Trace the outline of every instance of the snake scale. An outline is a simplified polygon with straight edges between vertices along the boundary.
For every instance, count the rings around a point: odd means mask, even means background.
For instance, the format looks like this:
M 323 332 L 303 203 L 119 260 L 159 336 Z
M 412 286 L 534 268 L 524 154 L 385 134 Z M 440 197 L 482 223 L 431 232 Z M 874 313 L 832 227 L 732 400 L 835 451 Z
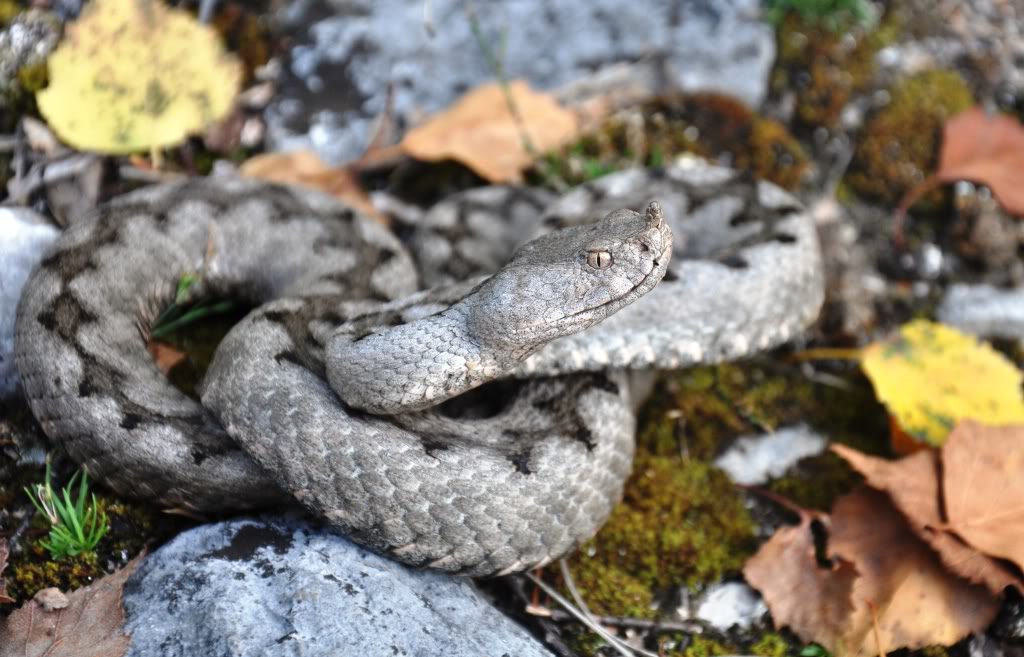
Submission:
M 635 424 L 623 370 L 678 367 L 742 356 L 789 340 L 816 317 L 823 295 L 820 257 L 812 220 L 795 199 L 778 188 L 711 165 L 693 162 L 660 170 L 632 170 L 606 176 L 559 197 L 526 188 L 494 187 L 466 191 L 434 207 L 400 239 L 381 225 L 319 193 L 260 182 L 232 179 L 199 179 L 150 187 L 117 198 L 65 232 L 32 275 L 18 307 L 15 357 L 31 408 L 49 437 L 87 470 L 120 493 L 200 514 L 268 507 L 296 500 L 355 541 L 407 563 L 471 575 L 505 574 L 543 564 L 567 552 L 597 531 L 619 498 L 631 464 Z M 145 347 L 155 318 L 172 301 L 182 276 L 195 276 L 190 298 L 240 298 L 256 308 L 225 336 L 202 385 L 200 403 L 174 388 L 156 367 Z

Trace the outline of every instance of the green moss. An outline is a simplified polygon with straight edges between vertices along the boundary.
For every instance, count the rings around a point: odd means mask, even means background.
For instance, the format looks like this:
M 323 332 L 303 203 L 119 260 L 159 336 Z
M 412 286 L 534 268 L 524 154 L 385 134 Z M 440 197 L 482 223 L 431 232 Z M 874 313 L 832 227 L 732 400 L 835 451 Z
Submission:
M 738 570 L 755 546 L 752 523 L 737 490 L 724 474 L 697 460 L 640 454 L 627 484 L 623 502 L 613 512 L 605 527 L 572 558 L 570 565 L 575 582 L 588 605 L 597 614 L 651 618 L 658 612 L 650 607 L 657 591 L 684 585 L 693 587 L 719 579 L 724 573 Z
M 29 548 L 27 558 L 12 560 L 9 571 L 8 586 L 8 594 L 16 600 L 27 600 L 44 588 L 55 587 L 68 591 L 85 586 L 105 574 L 96 552 L 87 552 L 58 561 L 51 561 L 46 550 L 36 543 Z
M 965 81 L 954 71 L 932 70 L 910 77 L 891 89 L 891 102 L 869 119 L 858 144 L 846 182 L 860 196 L 889 205 L 897 203 L 906 191 L 921 181 L 933 169 L 938 157 L 943 127 L 948 118 L 974 105 L 974 99 Z M 941 197 L 938 192 L 925 197 L 926 205 L 935 206 Z
M 48 70 L 46 61 L 42 61 L 35 64 L 25 66 L 18 70 L 17 75 L 18 82 L 21 88 L 26 92 L 33 94 L 47 86 L 48 80 Z
M 786 657 L 790 652 L 790 646 L 788 641 L 778 633 L 767 632 L 751 645 L 750 650 L 751 653 L 763 657 Z
M 713 639 L 699 635 L 695 635 L 690 638 L 689 644 L 680 654 L 684 657 L 712 657 L 731 654 L 736 651 Z
M 901 21 L 898 13 L 891 11 L 884 15 L 875 29 L 867 30 L 864 25 L 852 25 L 844 31 L 833 30 L 812 19 L 796 13 L 790 13 L 779 23 L 777 31 L 777 46 L 778 54 L 771 78 L 772 90 L 778 95 L 796 92 L 795 120 L 799 128 L 805 131 L 819 127 L 833 128 L 837 125 L 842 111 L 854 95 L 866 89 L 873 78 L 875 56 L 881 48 L 895 40 L 900 31 Z
M 800 145 L 780 123 L 757 115 L 739 101 L 727 96 L 708 93 L 664 96 L 614 115 L 595 133 L 585 136 L 562 152 L 547 157 L 545 168 L 571 184 L 584 182 L 612 171 L 633 166 L 660 166 L 684 153 L 695 154 L 713 160 L 724 160 L 737 169 L 751 172 L 757 177 L 770 180 L 788 189 L 795 188 L 809 163 Z
M 804 421 L 834 442 L 840 442 L 869 453 L 885 453 L 888 432 L 887 415 L 866 379 L 854 368 L 841 368 L 833 374 L 845 380 L 841 386 L 825 385 L 808 380 L 798 368 L 761 358 L 739 363 L 700 367 L 666 376 L 641 412 L 638 445 L 641 450 L 660 456 L 683 456 L 708 461 L 718 455 L 732 440 L 741 435 L 761 433 Z M 768 487 L 806 506 L 827 510 L 835 497 L 849 490 L 858 479 L 845 463 L 829 452 L 805 460 L 788 475 L 771 483 Z

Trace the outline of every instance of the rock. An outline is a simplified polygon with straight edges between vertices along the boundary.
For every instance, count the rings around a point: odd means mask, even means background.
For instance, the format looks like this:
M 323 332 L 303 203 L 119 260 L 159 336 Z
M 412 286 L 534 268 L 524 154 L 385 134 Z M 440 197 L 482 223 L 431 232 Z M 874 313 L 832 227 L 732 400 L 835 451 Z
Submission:
M 975 335 L 987 337 L 1000 337 L 1024 341 L 1024 288 L 1000 289 L 987 285 L 975 285 L 957 284 L 951 286 L 937 311 L 939 321 Z
M 0 107 L 10 104 L 12 92 L 19 87 L 18 72 L 25 67 L 42 64 L 59 40 L 61 29 L 59 20 L 51 14 L 34 8 L 18 15 L 0 32 Z
M 496 77 L 482 46 L 495 53 L 507 79 L 526 79 L 534 88 L 553 90 L 609 66 L 645 59 L 660 64 L 667 85 L 689 91 L 717 91 L 732 95 L 756 107 L 764 98 L 775 47 L 772 27 L 760 21 L 758 0 L 642 0 L 629 3 L 607 0 L 573 3 L 547 0 L 469 5 L 460 0 L 399 0 L 383 3 L 372 0 L 305 0 L 285 4 L 276 20 L 295 44 L 283 64 L 280 90 L 267 112 L 268 143 L 275 149 L 313 148 L 325 161 L 335 164 L 358 157 L 369 143 L 375 125 L 384 114 L 401 131 L 427 114 L 443 109 L 468 90 Z
M 147 557 L 125 587 L 126 630 L 133 637 L 128 657 L 189 657 L 196 655 L 281 657 L 286 656 L 377 657 L 409 655 L 478 656 L 482 655 L 551 656 L 532 636 L 489 604 L 468 579 L 455 578 L 435 571 L 416 571 L 356 546 L 344 538 L 291 519 L 244 519 L 201 526 L 182 534 Z
M 762 619 L 768 610 L 760 595 L 748 585 L 740 582 L 723 582 L 711 586 L 697 599 L 692 604 L 676 611 L 686 620 L 699 620 L 724 633 L 734 628 L 744 632 Z M 693 612 L 689 612 L 689 607 L 696 608 Z
M 827 445 L 826 439 L 804 424 L 782 428 L 770 434 L 738 438 L 728 450 L 716 459 L 715 465 L 725 471 L 735 483 L 746 485 L 759 485 L 783 474 L 793 465 L 803 458 L 821 453 Z
M 45 250 L 59 234 L 58 230 L 37 213 L 27 208 L 13 207 L 0 207 L 0 399 L 11 397 L 17 389 L 19 380 L 13 359 L 15 312 L 22 288 L 32 269 L 42 257 Z

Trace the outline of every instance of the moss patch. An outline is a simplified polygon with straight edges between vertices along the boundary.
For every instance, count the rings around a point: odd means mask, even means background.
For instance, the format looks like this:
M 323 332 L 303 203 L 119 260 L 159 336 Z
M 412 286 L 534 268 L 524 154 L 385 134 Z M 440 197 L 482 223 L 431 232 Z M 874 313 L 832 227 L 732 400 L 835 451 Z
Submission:
M 780 123 L 757 115 L 739 101 L 727 96 L 707 93 L 664 96 L 612 116 L 600 130 L 583 138 L 561 153 L 547 157 L 546 170 L 574 185 L 616 170 L 633 166 L 660 166 L 683 153 L 691 153 L 746 171 L 791 190 L 797 186 L 807 166 L 807 159 L 800 145 Z
M 844 364 L 836 366 L 831 374 L 839 379 L 836 385 L 817 383 L 806 378 L 799 367 L 761 358 L 742 362 L 699 367 L 666 376 L 647 405 L 642 409 L 638 445 L 641 450 L 660 456 L 683 456 L 708 461 L 717 456 L 739 435 L 762 433 L 800 422 L 805 422 L 834 442 L 839 442 L 873 454 L 884 454 L 888 448 L 888 413 L 876 399 L 871 385 L 857 369 Z M 859 479 L 841 459 L 829 452 L 802 460 L 788 475 L 769 483 L 768 488 L 810 508 L 828 510 L 835 498 L 849 490 Z
M 845 180 L 851 189 L 862 197 L 888 205 L 895 205 L 906 191 L 921 181 L 933 169 L 938 157 L 943 127 L 948 118 L 974 105 L 973 96 L 965 81 L 954 71 L 932 70 L 910 77 L 890 90 L 891 102 L 870 119 L 857 146 L 850 172 Z M 934 208 L 943 196 L 937 191 L 925 197 L 924 204 Z
M 738 491 L 723 473 L 700 461 L 640 453 L 634 466 L 633 474 L 627 483 L 624 500 L 613 512 L 605 527 L 572 558 L 570 566 L 575 582 L 587 604 L 596 614 L 653 618 L 659 613 L 652 606 L 657 592 L 684 585 L 694 587 L 719 579 L 724 573 L 738 570 L 755 546 L 753 525 Z

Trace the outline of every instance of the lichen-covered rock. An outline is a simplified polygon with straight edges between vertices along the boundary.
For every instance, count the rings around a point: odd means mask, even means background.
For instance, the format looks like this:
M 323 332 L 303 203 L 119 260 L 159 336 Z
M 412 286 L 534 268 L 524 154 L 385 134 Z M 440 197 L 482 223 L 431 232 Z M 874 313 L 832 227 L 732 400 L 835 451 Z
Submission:
M 279 657 L 301 655 L 308 657 L 380 657 L 434 655 L 477 657 L 481 655 L 550 656 L 549 652 L 529 634 L 490 605 L 469 581 L 437 572 L 416 571 L 356 546 L 346 539 L 295 520 L 266 520 L 239 520 L 202 526 L 182 534 L 147 558 L 125 586 L 126 629 L 133 637 L 128 657 L 191 657 L 195 655 Z
M 58 236 L 59 231 L 39 215 L 28 208 L 4 207 L 0 209 L 0 400 L 11 397 L 17 389 L 19 380 L 13 357 L 15 312 L 22 288 L 29 274 L 51 242 Z
M 335 163 L 359 156 L 369 141 L 372 126 L 385 114 L 401 129 L 423 115 L 447 107 L 464 92 L 496 77 L 494 57 L 508 79 L 525 79 L 538 89 L 551 90 L 586 76 L 607 65 L 653 58 L 663 63 L 668 83 L 689 91 L 712 90 L 733 95 L 754 107 L 762 101 L 775 48 L 771 27 L 759 20 L 757 0 L 692 0 L 682 3 L 666 0 L 562 2 L 557 0 L 468 4 L 458 0 L 379 2 L 371 0 L 307 0 L 286 4 L 279 19 L 295 44 L 285 64 L 284 81 L 268 114 L 268 138 L 275 149 L 313 146 L 324 160 Z

